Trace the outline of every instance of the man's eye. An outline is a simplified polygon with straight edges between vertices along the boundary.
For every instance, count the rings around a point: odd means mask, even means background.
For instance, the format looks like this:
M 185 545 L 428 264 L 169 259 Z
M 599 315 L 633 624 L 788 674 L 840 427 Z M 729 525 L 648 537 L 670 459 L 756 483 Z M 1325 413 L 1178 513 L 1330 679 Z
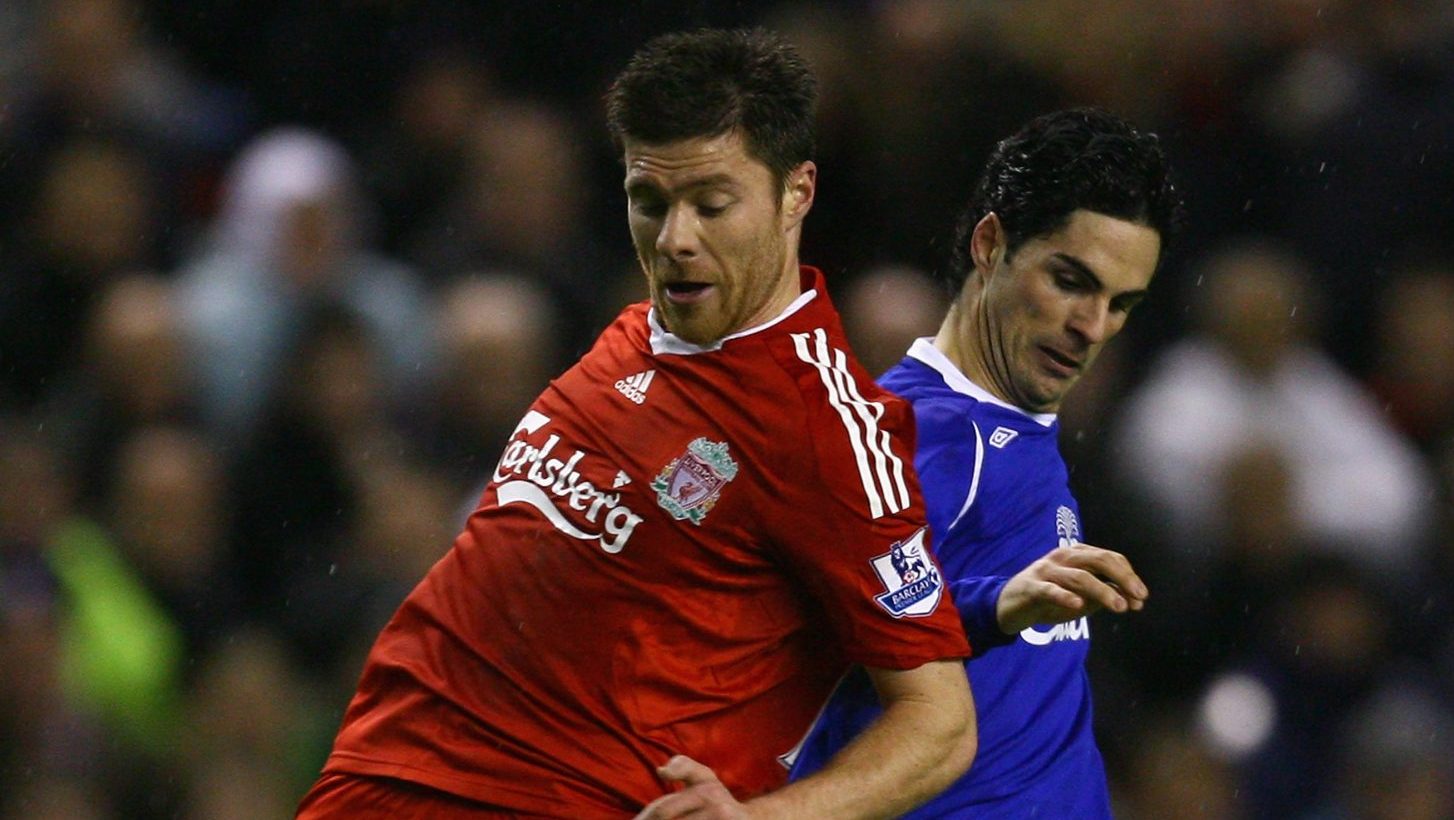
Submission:
M 719 216 L 724 213 L 729 206 L 729 203 L 702 203 L 697 206 L 698 211 L 701 216 L 709 218 Z
M 644 216 L 651 217 L 661 217 L 665 212 L 665 205 L 661 202 L 650 200 L 632 200 L 631 207 L 633 211 Z

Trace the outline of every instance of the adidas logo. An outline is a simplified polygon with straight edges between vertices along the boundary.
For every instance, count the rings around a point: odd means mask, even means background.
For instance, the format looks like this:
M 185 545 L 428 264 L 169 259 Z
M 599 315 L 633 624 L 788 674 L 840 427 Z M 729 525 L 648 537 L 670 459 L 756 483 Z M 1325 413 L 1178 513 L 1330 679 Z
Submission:
M 655 370 L 649 370 L 618 380 L 615 384 L 615 388 L 637 405 L 643 404 L 646 398 L 645 394 L 655 374 Z

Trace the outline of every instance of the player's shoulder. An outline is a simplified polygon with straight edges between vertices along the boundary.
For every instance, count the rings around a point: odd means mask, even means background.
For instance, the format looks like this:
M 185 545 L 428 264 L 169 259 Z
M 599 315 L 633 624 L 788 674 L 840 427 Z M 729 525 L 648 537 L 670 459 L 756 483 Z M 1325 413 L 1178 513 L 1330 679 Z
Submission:
M 872 413 L 877 416 L 907 417 L 910 412 L 907 401 L 875 382 L 856 357 L 841 330 L 833 323 L 807 323 L 788 328 L 770 341 L 776 366 L 786 378 L 792 381 L 805 403 Z
M 651 332 L 648 320 L 649 302 L 640 302 L 626 306 L 598 335 L 591 345 L 569 370 L 575 371 L 605 368 L 609 369 L 617 364 L 649 353 Z
M 981 413 L 980 402 L 977 398 L 953 389 L 935 368 L 911 356 L 907 356 L 882 375 L 878 381 L 883 388 L 909 403 L 918 426 L 920 439 L 958 439 L 970 434 L 972 420 Z
M 598 337 L 598 344 L 602 342 L 630 344 L 639 347 L 646 345 L 651 333 L 648 318 L 651 306 L 649 301 L 641 301 L 625 306 Z

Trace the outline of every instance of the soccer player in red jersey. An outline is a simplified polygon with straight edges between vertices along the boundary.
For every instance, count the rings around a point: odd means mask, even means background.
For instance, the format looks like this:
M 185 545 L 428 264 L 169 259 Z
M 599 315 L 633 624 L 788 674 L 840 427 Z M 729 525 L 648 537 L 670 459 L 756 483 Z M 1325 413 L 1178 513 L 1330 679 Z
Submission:
M 814 200 L 813 78 L 793 49 L 765 31 L 703 31 L 658 37 L 632 59 L 607 96 L 611 130 L 623 153 L 629 227 L 652 297 L 625 310 L 579 362 L 549 385 L 519 422 L 466 529 L 395 614 L 373 647 L 321 778 L 300 806 L 300 817 L 466 816 L 639 817 L 880 817 L 901 813 L 944 787 L 967 768 L 975 749 L 975 713 L 961 662 L 970 650 L 929 544 L 919 488 L 912 467 L 912 416 L 907 404 L 876 387 L 850 353 L 820 272 L 797 262 L 802 223 Z M 884 717 L 817 775 L 787 786 L 784 763 L 851 662 L 866 666 L 886 706 Z

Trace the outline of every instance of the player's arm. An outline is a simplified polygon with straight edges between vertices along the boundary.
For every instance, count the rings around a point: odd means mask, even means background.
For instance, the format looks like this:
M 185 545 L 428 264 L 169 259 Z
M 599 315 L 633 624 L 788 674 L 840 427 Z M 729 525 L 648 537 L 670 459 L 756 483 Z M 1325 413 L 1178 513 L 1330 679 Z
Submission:
M 887 818 L 901 815 L 940 792 L 967 770 L 975 753 L 977 738 L 974 705 L 960 659 L 934 661 L 911 670 L 867 669 L 885 706 L 883 715 L 814 775 L 742 804 L 735 800 L 708 767 L 682 756 L 675 757 L 659 770 L 664 778 L 682 783 L 682 790 L 654 801 L 638 816 L 638 820 L 730 818 Z
M 1105 609 L 1120 613 L 1142 609 L 1149 592 L 1125 556 L 1116 552 L 1084 544 L 1056 548 L 1004 582 L 996 601 L 995 614 L 1000 630 L 1007 635 L 1013 635 L 1030 626 L 1066 622 Z
M 978 656 L 1012 642 L 1019 631 L 1034 625 L 1068 622 L 1105 608 L 1118 613 L 1143 609 L 1149 591 L 1123 554 L 1085 544 L 1057 548 L 1013 576 L 980 576 L 955 579 L 949 584 L 965 630 Z

